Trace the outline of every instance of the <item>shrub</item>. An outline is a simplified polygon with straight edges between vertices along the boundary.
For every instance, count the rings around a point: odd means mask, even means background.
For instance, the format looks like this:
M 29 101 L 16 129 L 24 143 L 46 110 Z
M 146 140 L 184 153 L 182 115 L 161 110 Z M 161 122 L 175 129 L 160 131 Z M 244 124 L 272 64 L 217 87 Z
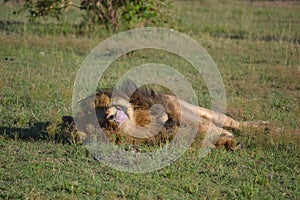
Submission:
M 60 20 L 62 13 L 71 7 L 86 11 L 86 14 L 83 20 L 83 23 L 97 23 L 105 25 L 108 29 L 112 27 L 116 31 L 121 25 L 127 28 L 131 28 L 135 26 L 161 25 L 167 21 L 166 8 L 169 4 L 168 0 L 80 0 L 80 4 L 76 5 L 70 0 L 24 0 L 23 8 L 19 11 L 27 11 L 29 14 L 29 19 L 34 20 L 40 17 L 51 17 Z M 12 0 L 3 0 L 7 2 Z

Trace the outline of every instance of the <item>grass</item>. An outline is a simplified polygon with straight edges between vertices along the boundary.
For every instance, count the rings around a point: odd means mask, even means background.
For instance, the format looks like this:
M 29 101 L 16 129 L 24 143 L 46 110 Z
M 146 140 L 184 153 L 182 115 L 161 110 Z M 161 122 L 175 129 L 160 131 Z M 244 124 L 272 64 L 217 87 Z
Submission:
M 31 199 L 35 198 L 84 199 L 157 199 L 193 199 L 204 198 L 213 199 L 217 198 L 240 199 L 274 199 L 296 199 L 299 186 L 297 178 L 299 171 L 298 163 L 299 155 L 295 149 L 277 148 L 262 149 L 258 148 L 254 150 L 228 152 L 221 150 L 215 150 L 210 155 L 199 160 L 197 151 L 191 150 L 173 164 L 161 170 L 143 174 L 133 174 L 117 171 L 103 165 L 86 156 L 84 148 L 77 146 L 64 145 L 51 142 L 41 141 L 37 142 L 11 141 L 1 141 L 1 146 L 7 153 L 1 156 L 2 163 L 1 198 L 8 199 L 27 198 Z
M 26 21 L 23 16 L 11 14 L 15 7 L 1 4 L 0 11 L 0 133 L 0 199 L 300 199 L 299 167 L 300 121 L 300 45 L 299 6 L 290 6 L 285 3 L 278 4 L 267 2 L 229 1 L 214 0 L 212 1 L 175 1 L 171 11 L 173 16 L 180 20 L 179 29 L 199 42 L 209 53 L 217 64 L 223 79 L 227 95 L 227 112 L 238 120 L 268 120 L 273 123 L 270 132 L 251 130 L 236 134 L 238 139 L 247 147 L 243 150 L 233 152 L 222 149 L 213 150 L 210 155 L 203 158 L 199 157 L 200 140 L 196 139 L 191 148 L 181 157 L 169 166 L 157 171 L 141 174 L 132 174 L 114 170 L 93 159 L 82 145 L 59 143 L 55 138 L 61 115 L 71 115 L 71 103 L 73 84 L 77 71 L 85 57 L 93 48 L 112 33 L 102 30 L 95 32 L 81 32 L 76 24 L 72 24 L 66 19 L 63 24 L 41 21 L 33 24 Z M 118 59 L 105 74 L 104 79 L 100 84 L 110 86 L 130 67 L 149 62 L 163 63 L 178 69 L 192 84 L 202 106 L 210 107 L 209 94 L 203 81 L 196 76 L 191 66 L 183 60 L 166 52 L 145 51 L 135 52 L 132 56 Z M 47 130 L 42 129 L 48 122 L 52 123 Z

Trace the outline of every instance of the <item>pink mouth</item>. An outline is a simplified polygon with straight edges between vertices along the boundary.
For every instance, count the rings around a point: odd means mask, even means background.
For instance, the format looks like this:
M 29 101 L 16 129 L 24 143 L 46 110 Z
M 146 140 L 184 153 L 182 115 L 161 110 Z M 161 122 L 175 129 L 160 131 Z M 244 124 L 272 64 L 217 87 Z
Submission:
M 122 110 L 117 110 L 115 119 L 117 123 L 121 123 L 125 122 L 128 118 L 128 117 L 124 111 Z

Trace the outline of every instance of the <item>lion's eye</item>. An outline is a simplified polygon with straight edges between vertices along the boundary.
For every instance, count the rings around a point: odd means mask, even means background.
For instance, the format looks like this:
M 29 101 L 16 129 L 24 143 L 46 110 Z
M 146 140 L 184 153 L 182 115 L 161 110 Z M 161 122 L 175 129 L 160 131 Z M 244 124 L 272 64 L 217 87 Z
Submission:
M 109 120 L 114 120 L 116 118 L 114 117 L 116 116 L 112 115 L 106 118 Z

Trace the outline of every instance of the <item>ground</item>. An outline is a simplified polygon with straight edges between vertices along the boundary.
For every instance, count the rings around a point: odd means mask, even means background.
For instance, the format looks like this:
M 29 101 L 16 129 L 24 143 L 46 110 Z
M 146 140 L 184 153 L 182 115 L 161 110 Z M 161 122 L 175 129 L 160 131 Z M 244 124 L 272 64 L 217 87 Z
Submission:
M 299 4 L 295 1 L 258 2 L 254 1 L 229 1 L 213 0 L 211 1 L 174 1 L 170 14 L 180 22 L 173 28 L 192 37 L 206 49 L 217 65 L 223 79 L 227 97 L 227 114 L 239 120 L 269 120 L 272 124 L 270 131 L 250 130 L 235 133 L 236 139 L 246 147 L 238 151 L 214 150 L 206 157 L 199 157 L 200 137 L 196 139 L 188 151 L 172 164 L 160 170 L 141 174 L 128 173 L 115 170 L 93 159 L 82 145 L 75 143 L 71 138 L 66 144 L 56 137 L 61 116 L 71 114 L 71 107 L 73 83 L 77 72 L 86 55 L 98 44 L 113 33 L 100 28 L 95 33 L 79 29 L 79 13 L 74 12 L 63 17 L 63 24 L 43 19 L 35 23 L 28 22 L 23 15 L 12 15 L 17 5 L 1 5 L 0 18 L 0 112 L 0 199 L 182 199 L 300 199 L 299 167 L 300 121 L 300 47 Z M 151 50 L 146 50 L 118 59 L 105 74 L 99 85 L 111 86 L 129 67 L 148 62 L 164 63 L 177 69 L 192 83 L 201 106 L 210 108 L 210 98 L 205 84 L 194 72 L 193 68 L 184 60 L 165 52 L 157 53 Z M 144 146 L 145 152 L 154 147 Z M 47 130 L 40 131 L 49 123 Z

